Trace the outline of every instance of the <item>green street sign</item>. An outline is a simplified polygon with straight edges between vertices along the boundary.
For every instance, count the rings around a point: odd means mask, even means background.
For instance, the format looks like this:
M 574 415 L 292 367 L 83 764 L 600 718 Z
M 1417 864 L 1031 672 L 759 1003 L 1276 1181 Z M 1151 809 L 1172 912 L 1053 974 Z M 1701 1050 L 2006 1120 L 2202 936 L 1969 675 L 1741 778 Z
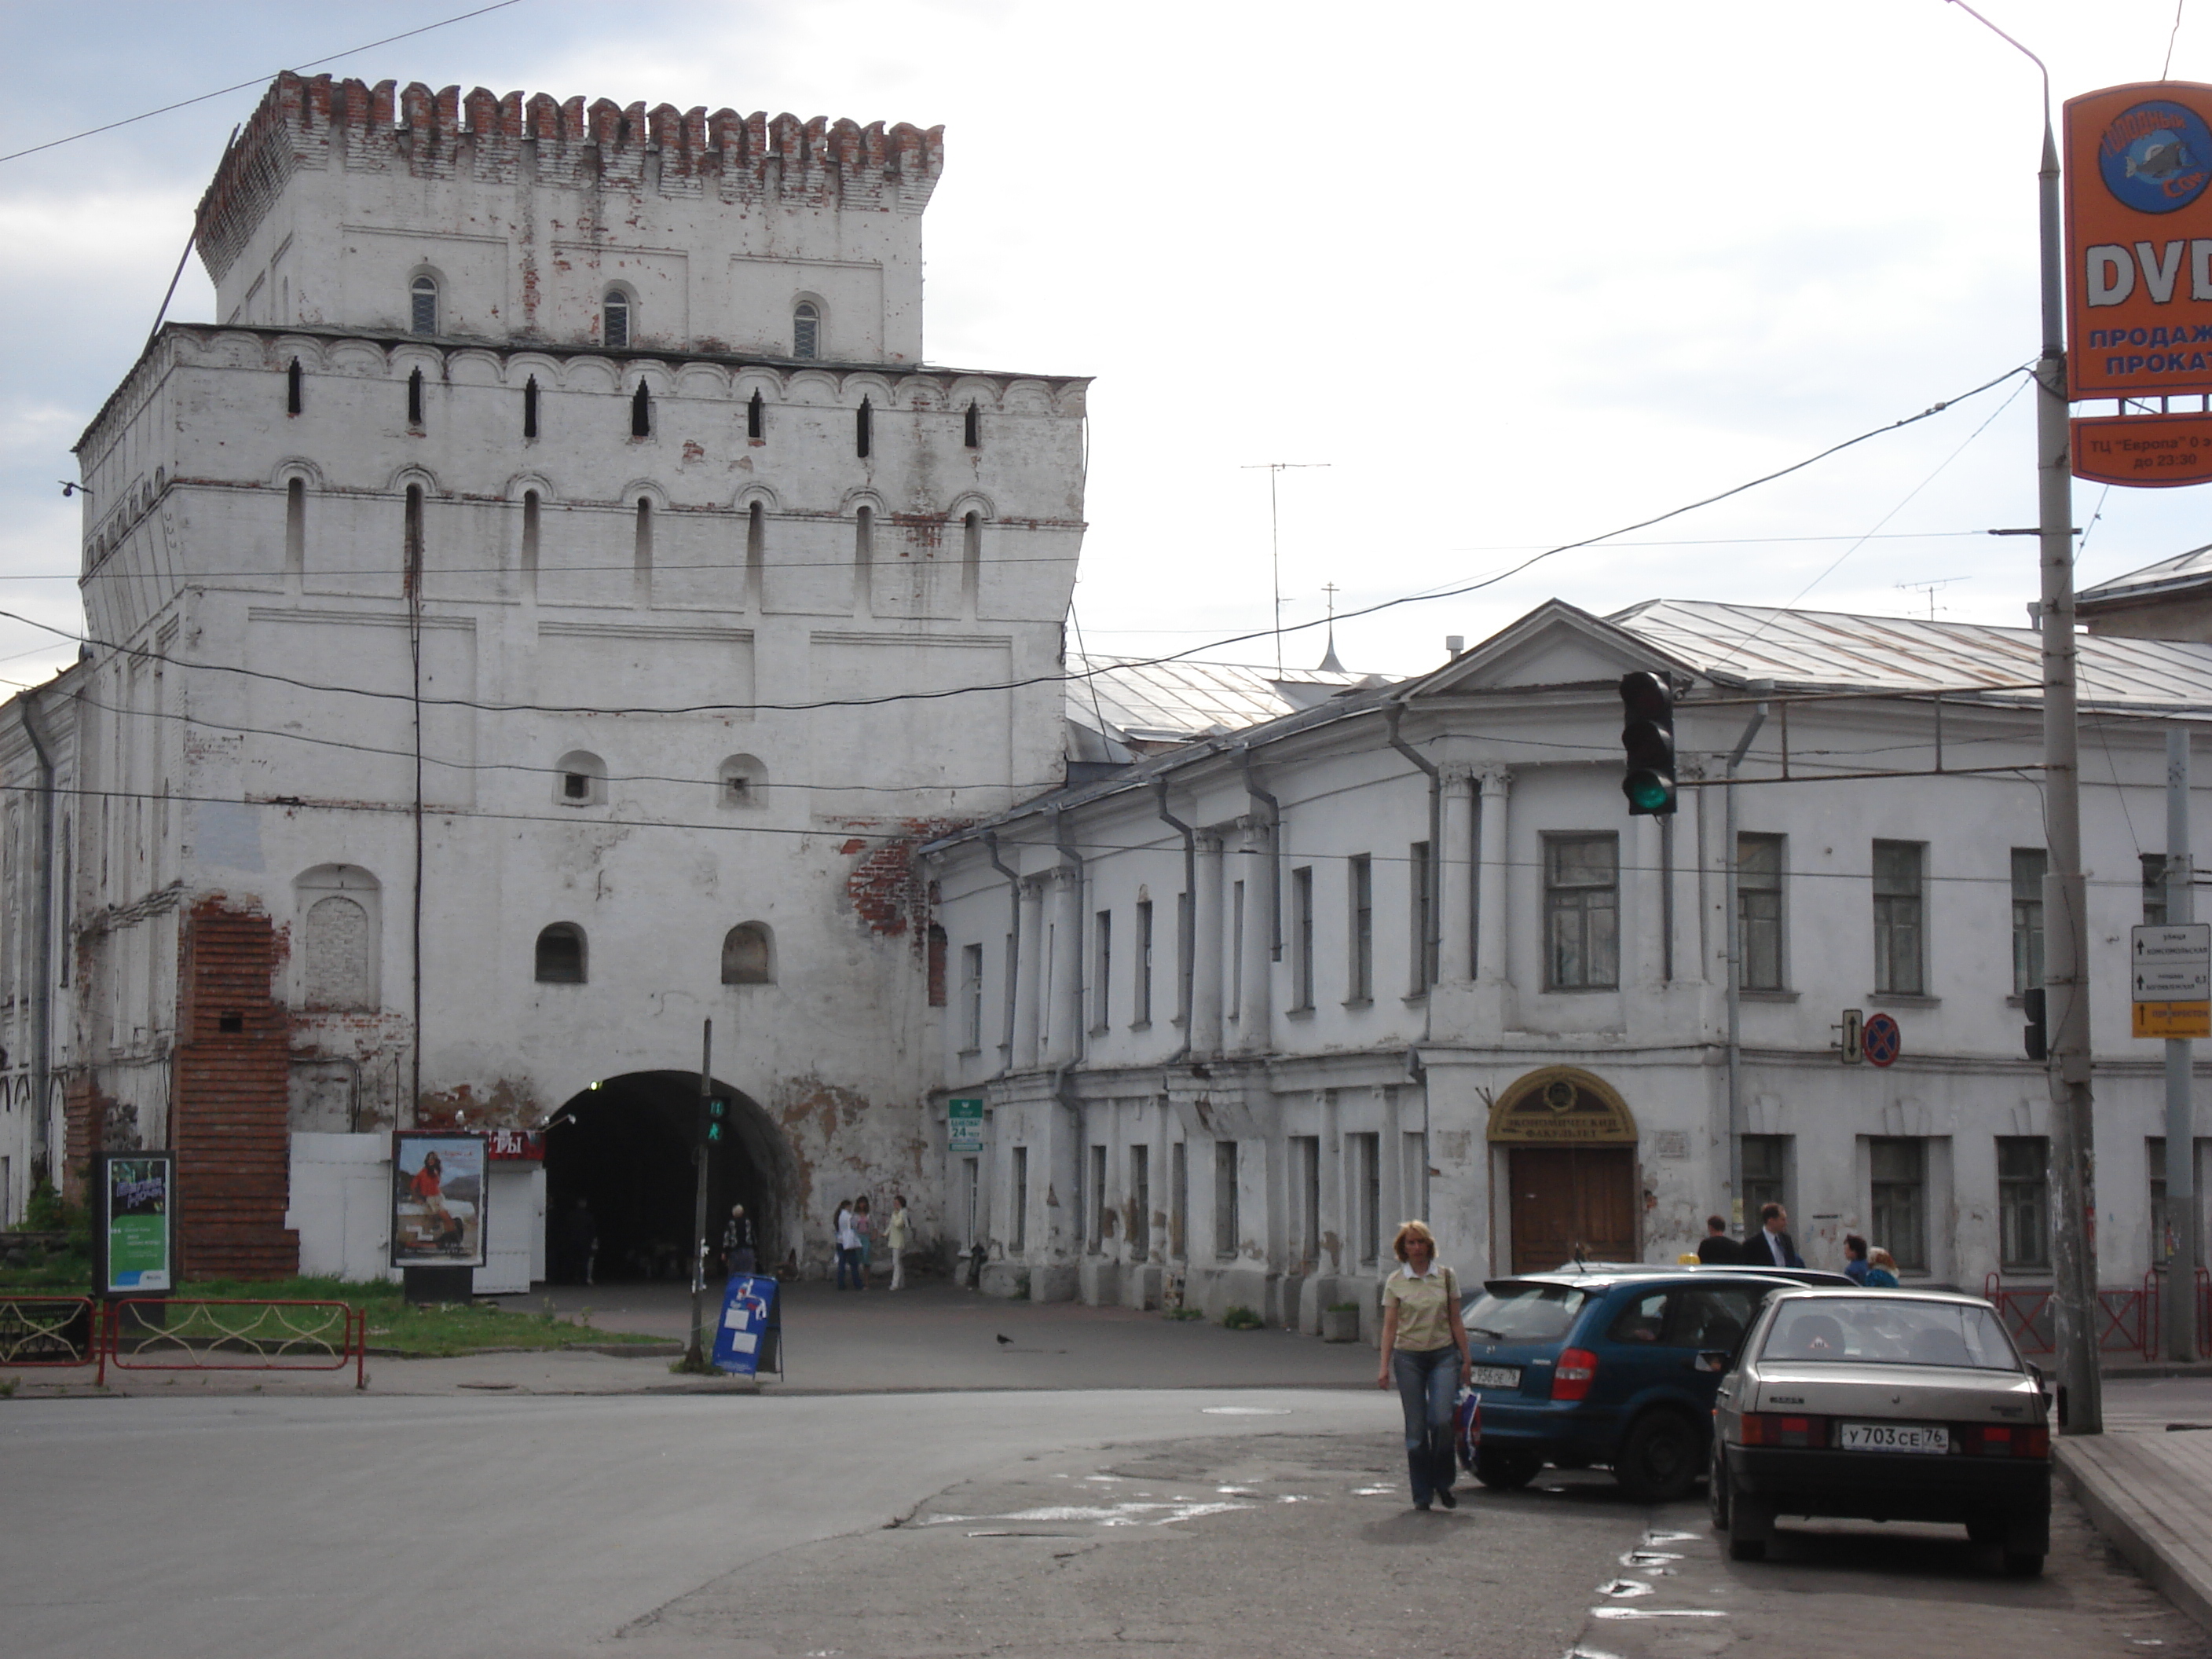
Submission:
M 948 1100 L 948 1152 L 979 1152 L 982 1151 L 983 1102 L 981 1097 L 957 1097 Z

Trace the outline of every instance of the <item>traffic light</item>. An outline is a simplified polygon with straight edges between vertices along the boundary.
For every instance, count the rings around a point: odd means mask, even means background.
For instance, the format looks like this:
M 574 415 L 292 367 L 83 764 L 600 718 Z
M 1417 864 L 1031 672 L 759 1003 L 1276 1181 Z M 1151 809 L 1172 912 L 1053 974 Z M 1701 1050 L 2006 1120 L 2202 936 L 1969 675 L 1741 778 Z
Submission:
M 2022 999 L 2027 1022 L 2023 1034 L 2026 1058 L 2034 1061 L 2043 1061 L 2048 1059 L 2048 1036 L 2045 989 L 2041 987 L 2031 987 L 2025 990 Z
M 1621 785 L 1632 815 L 1671 815 L 1677 810 L 1672 689 L 1662 676 L 1644 670 L 1623 675 L 1619 688 L 1624 711 L 1623 743 L 1626 770 Z
M 708 1103 L 708 1120 L 706 1133 L 707 1139 L 710 1144 L 720 1141 L 724 1135 L 727 1103 L 720 1097 L 712 1097 Z

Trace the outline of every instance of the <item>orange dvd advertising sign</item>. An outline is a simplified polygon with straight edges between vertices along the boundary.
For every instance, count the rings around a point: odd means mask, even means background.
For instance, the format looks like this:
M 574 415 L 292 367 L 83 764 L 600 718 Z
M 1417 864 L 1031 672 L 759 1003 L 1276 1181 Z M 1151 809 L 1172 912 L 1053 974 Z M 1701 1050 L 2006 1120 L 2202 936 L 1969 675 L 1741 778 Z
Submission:
M 2212 392 L 2212 85 L 2162 81 L 2103 89 L 2069 100 L 2064 107 L 2064 195 L 2066 222 L 2069 384 L 2071 398 L 2144 398 Z

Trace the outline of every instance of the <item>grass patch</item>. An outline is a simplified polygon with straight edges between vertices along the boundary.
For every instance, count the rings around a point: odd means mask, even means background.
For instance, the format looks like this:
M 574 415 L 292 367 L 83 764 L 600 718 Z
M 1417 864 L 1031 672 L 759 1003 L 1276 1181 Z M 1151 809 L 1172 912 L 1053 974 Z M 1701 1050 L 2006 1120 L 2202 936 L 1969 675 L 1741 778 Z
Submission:
M 1202 1308 L 1178 1307 L 1164 1310 L 1164 1317 L 1175 1321 L 1192 1321 L 1203 1319 L 1205 1316 Z
M 580 1345 L 657 1343 L 667 1339 L 592 1328 L 587 1309 L 578 1320 L 507 1309 L 488 1302 L 417 1306 L 405 1303 L 398 1283 L 349 1281 L 328 1278 L 296 1278 L 282 1280 L 201 1280 L 186 1283 L 176 1294 L 181 1297 L 232 1298 L 261 1301 L 342 1301 L 366 1313 L 369 1348 L 410 1357 L 444 1357 L 492 1349 L 554 1350 Z
M 1222 1322 L 1225 1328 L 1235 1330 L 1259 1329 L 1263 1328 L 1264 1322 L 1260 1315 L 1249 1307 L 1239 1304 L 1231 1306 L 1226 1310 Z

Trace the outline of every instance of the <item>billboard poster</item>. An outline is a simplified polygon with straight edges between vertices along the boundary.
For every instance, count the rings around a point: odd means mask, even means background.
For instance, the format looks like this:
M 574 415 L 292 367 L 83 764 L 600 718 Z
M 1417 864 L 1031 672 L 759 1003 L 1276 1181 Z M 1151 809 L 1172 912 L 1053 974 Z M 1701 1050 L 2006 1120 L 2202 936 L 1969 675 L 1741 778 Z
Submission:
M 771 1335 L 781 1328 L 775 1312 L 777 1282 L 772 1276 L 743 1274 L 732 1276 L 726 1283 L 722 1310 L 713 1346 L 712 1362 L 717 1370 L 737 1375 L 755 1376 L 766 1357 L 772 1369 L 781 1371 L 781 1358 L 769 1353 Z
M 2212 85 L 2163 81 L 2106 88 L 2071 99 L 2065 103 L 2063 185 L 2066 223 L 2067 359 L 2070 398 L 2154 398 L 2212 392 Z M 2168 482 L 2163 477 L 2122 477 L 2112 482 Z
M 479 1267 L 487 1265 L 485 1224 L 487 1141 L 483 1134 L 403 1131 L 394 1134 L 391 1262 L 395 1267 Z
M 102 1159 L 98 1188 L 102 1249 L 101 1284 L 105 1293 L 131 1296 L 173 1289 L 173 1212 L 174 1165 L 172 1154 L 124 1155 L 109 1155 Z

